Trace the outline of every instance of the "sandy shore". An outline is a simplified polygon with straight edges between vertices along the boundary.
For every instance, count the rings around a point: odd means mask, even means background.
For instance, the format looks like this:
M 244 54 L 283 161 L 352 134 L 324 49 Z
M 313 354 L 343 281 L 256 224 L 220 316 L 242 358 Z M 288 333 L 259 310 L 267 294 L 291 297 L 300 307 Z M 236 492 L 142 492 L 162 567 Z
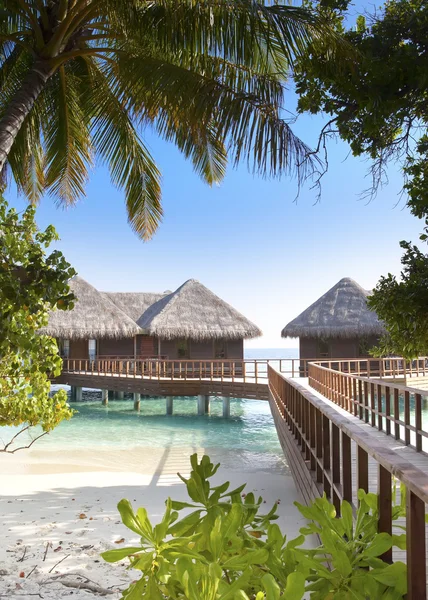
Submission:
M 177 471 L 185 475 L 189 472 L 189 456 L 196 448 L 175 448 L 161 449 L 140 447 L 130 451 L 103 451 L 91 456 L 84 452 L 70 452 L 62 453 L 36 450 L 12 455 L 0 455 L 0 515 L 2 539 L 0 550 L 0 598 L 18 598 L 22 600 L 71 598 L 81 600 L 97 597 L 92 591 L 67 587 L 66 582 L 94 584 L 112 592 L 105 597 L 115 600 L 121 597 L 121 592 L 138 574 L 125 570 L 125 562 L 115 565 L 107 565 L 99 556 L 102 551 L 138 543 L 137 536 L 125 528 L 120 521 L 116 507 L 120 498 L 129 498 L 135 507 L 146 506 L 152 521 L 157 522 L 163 513 L 165 500 L 169 495 L 178 500 L 186 499 L 185 488 L 176 475 Z M 257 467 L 257 459 L 219 449 L 209 449 L 212 460 L 221 462 L 222 466 L 216 478 L 217 482 L 230 480 L 234 486 L 247 481 L 247 491 L 255 491 L 264 497 L 267 508 L 279 500 L 279 524 L 289 537 L 295 537 L 304 522 L 293 503 L 298 497 L 293 481 L 281 458 L 275 469 L 267 471 Z M 199 454 L 204 454 L 203 449 L 197 449 Z

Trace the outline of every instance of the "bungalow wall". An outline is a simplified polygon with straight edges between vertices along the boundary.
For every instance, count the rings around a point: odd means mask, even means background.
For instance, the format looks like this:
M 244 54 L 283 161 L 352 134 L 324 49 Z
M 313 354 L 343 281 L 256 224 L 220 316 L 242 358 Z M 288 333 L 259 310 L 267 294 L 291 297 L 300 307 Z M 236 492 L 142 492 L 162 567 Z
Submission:
M 97 340 L 97 357 L 134 357 L 134 337 L 127 338 L 103 338 Z M 209 340 L 200 341 L 188 340 L 189 356 L 189 360 L 213 360 L 215 357 L 215 340 Z M 158 355 L 158 339 L 145 335 L 138 335 L 136 341 L 137 356 L 141 358 Z M 89 340 L 85 339 L 83 340 L 70 340 L 70 344 L 69 357 L 75 359 L 85 359 L 89 358 L 88 346 Z M 225 359 L 243 359 L 244 355 L 244 350 L 243 339 L 238 340 L 227 340 L 225 343 L 226 354 Z M 178 340 L 160 340 L 160 355 L 167 356 L 169 360 L 178 360 Z M 311 354 L 310 358 L 315 356 Z
M 134 357 L 134 337 L 129 338 L 105 338 L 97 340 L 97 355 L 100 357 L 110 356 L 113 357 L 119 356 Z
M 215 357 L 215 347 L 214 340 L 206 340 L 200 341 L 188 340 L 189 356 L 189 360 L 213 360 Z M 226 359 L 242 359 L 244 354 L 243 345 L 243 340 L 226 340 Z M 177 344 L 178 340 L 160 340 L 160 354 L 168 356 L 168 360 L 178 360 L 178 355 Z
M 227 358 L 232 359 L 244 359 L 244 342 L 243 338 L 238 340 L 227 340 Z
M 363 358 L 368 356 L 368 350 L 379 342 L 377 336 L 372 336 L 367 338 L 330 338 L 323 340 L 316 338 L 300 338 L 300 351 L 299 355 L 301 359 L 318 358 Z

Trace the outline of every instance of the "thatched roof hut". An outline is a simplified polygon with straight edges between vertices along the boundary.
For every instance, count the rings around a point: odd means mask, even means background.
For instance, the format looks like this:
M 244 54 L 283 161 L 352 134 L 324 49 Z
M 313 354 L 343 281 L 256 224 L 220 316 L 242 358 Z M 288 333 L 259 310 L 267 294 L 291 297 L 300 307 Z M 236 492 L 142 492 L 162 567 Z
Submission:
M 360 285 L 350 278 L 343 278 L 327 292 L 298 316 L 284 327 L 281 333 L 281 337 L 318 338 L 353 338 L 382 335 L 385 329 L 374 311 L 369 310 L 366 300 L 370 292 L 363 289 Z
M 126 314 L 121 310 L 107 297 L 83 279 L 77 276 L 70 281 L 70 287 L 77 299 L 74 308 L 69 311 L 55 310 L 50 313 L 48 326 L 43 328 L 40 332 L 57 338 L 70 339 L 126 338 L 141 333 L 140 327 Z
M 173 293 L 163 296 L 147 309 L 138 322 L 141 327 L 151 335 L 164 339 L 186 338 L 200 341 L 210 339 L 244 339 L 257 337 L 263 334 L 260 330 L 240 313 L 196 280 L 189 279 Z

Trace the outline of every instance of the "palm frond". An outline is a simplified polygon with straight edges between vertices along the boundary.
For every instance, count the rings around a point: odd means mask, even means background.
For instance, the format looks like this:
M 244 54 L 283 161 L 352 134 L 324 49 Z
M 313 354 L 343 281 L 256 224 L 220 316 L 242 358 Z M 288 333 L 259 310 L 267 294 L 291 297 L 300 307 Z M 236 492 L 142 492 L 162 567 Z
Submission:
M 268 97 L 269 86 L 266 86 L 263 94 L 260 89 L 264 84 L 263 79 L 257 79 L 252 85 L 259 88 L 257 95 L 227 85 L 198 73 L 152 57 L 146 57 L 145 62 L 136 59 L 119 61 L 120 70 L 123 80 L 133 89 L 129 92 L 135 105 L 141 107 L 144 115 L 152 115 L 154 120 L 165 112 L 173 115 L 176 110 L 185 122 L 196 125 L 201 124 L 215 125 L 216 129 L 215 136 L 226 144 L 230 156 L 235 164 L 245 160 L 252 171 L 264 176 L 277 177 L 292 172 L 296 172 L 311 150 L 292 131 L 289 123 L 280 117 L 276 89 L 272 87 L 273 98 Z M 305 165 L 307 169 L 314 168 L 316 163 L 309 158 Z M 168 139 L 168 130 L 161 127 L 160 131 Z M 301 171 L 301 177 L 305 176 L 306 172 Z
M 49 116 L 44 122 L 44 144 L 46 155 L 46 185 L 49 189 L 50 194 L 55 195 L 61 204 L 72 204 L 85 194 L 85 186 L 88 176 L 88 169 L 92 163 L 92 147 L 90 139 L 90 117 L 84 109 L 83 95 L 88 91 L 80 85 L 80 80 L 73 71 L 77 64 L 73 63 L 61 67 L 58 72 L 51 80 L 46 89 L 46 110 Z
M 98 66 L 92 68 L 93 84 L 90 102 L 94 108 L 92 127 L 93 142 L 98 154 L 109 166 L 112 182 L 120 188 L 125 189 L 128 219 L 135 232 L 144 239 L 149 239 L 156 230 L 162 218 L 160 176 L 159 171 L 150 153 L 138 135 L 131 118 L 118 92 L 114 93 L 106 77 L 107 71 L 101 71 Z

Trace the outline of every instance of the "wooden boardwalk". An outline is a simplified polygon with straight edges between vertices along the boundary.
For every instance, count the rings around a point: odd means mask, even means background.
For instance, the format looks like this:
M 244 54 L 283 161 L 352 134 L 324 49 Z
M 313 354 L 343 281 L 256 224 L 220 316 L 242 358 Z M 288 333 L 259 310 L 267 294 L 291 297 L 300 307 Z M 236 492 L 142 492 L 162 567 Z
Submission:
M 394 452 L 417 468 L 428 476 L 428 457 L 425 453 L 417 452 L 414 448 L 407 446 L 396 440 L 391 436 L 387 436 L 384 431 L 379 431 L 343 409 L 323 396 L 315 390 L 309 386 L 308 379 L 299 379 L 299 383 L 305 387 L 313 394 L 350 421 L 353 425 L 359 427 L 363 433 L 368 433 L 378 443 Z M 368 482 L 369 492 L 378 493 L 379 483 L 379 463 L 371 457 L 369 457 L 368 470 Z M 358 466 L 357 449 L 355 442 L 351 441 L 353 502 L 356 507 L 357 503 L 357 497 L 356 492 L 358 488 L 357 483 Z M 400 560 L 406 563 L 406 551 L 397 549 L 393 549 L 393 556 L 394 560 Z M 400 496 L 399 481 L 397 481 L 397 492 L 395 502 L 400 503 Z M 428 548 L 428 523 L 425 529 L 426 544 Z M 403 518 L 395 523 L 398 525 L 405 526 L 405 519 Z M 404 532 L 395 526 L 394 533 L 399 534 Z M 427 557 L 427 572 L 428 570 L 428 555 Z M 428 515 L 428 505 L 426 511 Z
M 314 390 L 305 379 L 289 379 L 271 369 L 269 373 L 270 395 L 270 404 L 281 445 L 288 460 L 293 476 L 305 502 L 309 503 L 325 492 L 338 509 L 343 498 L 357 506 L 357 492 L 359 488 L 379 494 L 379 530 L 399 534 L 404 532 L 396 527 L 405 524 L 407 540 L 406 550 L 395 549 L 386 553 L 384 560 L 401 560 L 408 564 L 408 600 L 423 600 L 427 599 L 428 545 L 428 528 L 426 524 L 428 497 L 428 455 L 397 440 L 360 419 Z M 394 476 L 398 479 L 396 489 L 401 481 L 406 487 L 405 517 L 401 521 L 391 521 L 392 506 L 400 501 L 399 490 L 393 493 Z

